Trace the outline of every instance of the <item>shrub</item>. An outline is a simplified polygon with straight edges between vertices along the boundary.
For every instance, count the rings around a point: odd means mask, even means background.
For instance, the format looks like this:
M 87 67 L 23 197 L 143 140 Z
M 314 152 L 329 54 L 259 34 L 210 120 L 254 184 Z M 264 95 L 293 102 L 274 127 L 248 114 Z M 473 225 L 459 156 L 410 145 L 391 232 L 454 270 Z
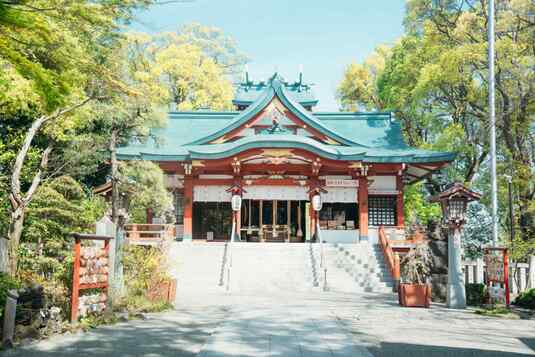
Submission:
M 482 306 L 485 302 L 486 292 L 486 288 L 484 284 L 470 283 L 465 285 L 466 290 L 466 294 L 467 304 L 473 306 Z
M 521 307 L 531 309 L 535 309 L 535 288 L 532 288 L 520 294 L 515 300 L 513 304 L 518 306 Z
M 426 284 L 430 273 L 431 255 L 428 245 L 425 243 L 419 243 L 416 247 L 412 248 L 402 260 L 401 263 L 401 275 L 403 283 L 416 284 Z
M 148 290 L 153 284 L 164 281 L 168 281 L 170 278 L 167 273 L 166 268 L 166 261 L 164 253 L 160 250 L 156 248 L 130 245 L 125 245 L 123 260 L 124 266 L 125 283 L 129 295 L 145 295 Z

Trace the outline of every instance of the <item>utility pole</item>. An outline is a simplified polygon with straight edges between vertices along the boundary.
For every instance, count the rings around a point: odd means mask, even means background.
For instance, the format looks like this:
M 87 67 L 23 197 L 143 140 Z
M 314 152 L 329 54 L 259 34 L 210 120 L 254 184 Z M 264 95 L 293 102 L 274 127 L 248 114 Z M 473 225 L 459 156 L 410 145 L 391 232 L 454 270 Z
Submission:
M 496 129 L 495 106 L 495 73 L 494 69 L 495 55 L 494 45 L 495 35 L 494 25 L 495 17 L 495 13 L 494 0 L 489 0 L 488 5 L 488 72 L 488 87 L 489 92 L 488 96 L 489 106 L 490 142 L 491 172 L 491 202 L 492 206 L 491 210 L 492 218 L 492 240 L 493 246 L 497 246 L 498 240 L 498 227 L 497 208 L 498 204 L 497 199 L 496 157 Z

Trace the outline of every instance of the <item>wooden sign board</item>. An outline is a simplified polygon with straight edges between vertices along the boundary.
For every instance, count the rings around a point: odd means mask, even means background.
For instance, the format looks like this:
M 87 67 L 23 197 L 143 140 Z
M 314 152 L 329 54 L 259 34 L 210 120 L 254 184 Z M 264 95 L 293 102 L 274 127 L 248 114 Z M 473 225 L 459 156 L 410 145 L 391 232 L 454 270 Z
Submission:
M 325 185 L 329 187 L 358 187 L 358 180 L 344 179 L 326 179 L 325 181 Z
M 510 303 L 509 278 L 509 274 L 508 249 L 496 247 L 494 248 L 486 248 L 484 257 L 486 273 L 486 283 L 490 301 L 503 301 L 508 307 Z
M 112 236 L 107 236 L 88 234 L 74 234 L 75 239 L 71 303 L 71 322 L 76 322 L 79 316 L 85 316 L 90 313 L 97 313 L 102 312 L 107 308 L 108 292 L 109 256 L 109 242 Z M 103 247 L 91 246 L 81 246 L 81 240 L 100 241 L 104 241 Z M 102 289 L 90 295 L 86 295 L 80 296 L 80 292 L 89 289 Z

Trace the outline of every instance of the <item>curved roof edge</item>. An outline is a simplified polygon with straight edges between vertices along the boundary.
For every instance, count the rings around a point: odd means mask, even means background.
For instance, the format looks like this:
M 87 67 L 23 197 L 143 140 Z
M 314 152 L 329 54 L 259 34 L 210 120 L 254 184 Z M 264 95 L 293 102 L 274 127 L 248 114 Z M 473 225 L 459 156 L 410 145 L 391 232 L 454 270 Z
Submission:
M 192 145 L 207 144 L 214 140 L 239 127 L 249 120 L 264 109 L 275 96 L 295 115 L 311 127 L 325 135 L 344 145 L 366 147 L 366 146 L 355 142 L 344 137 L 326 126 L 317 118 L 316 118 L 301 105 L 288 96 L 284 87 L 275 74 L 271 80 L 270 85 L 258 99 L 241 113 L 227 126 L 209 135 L 189 143 L 186 145 Z

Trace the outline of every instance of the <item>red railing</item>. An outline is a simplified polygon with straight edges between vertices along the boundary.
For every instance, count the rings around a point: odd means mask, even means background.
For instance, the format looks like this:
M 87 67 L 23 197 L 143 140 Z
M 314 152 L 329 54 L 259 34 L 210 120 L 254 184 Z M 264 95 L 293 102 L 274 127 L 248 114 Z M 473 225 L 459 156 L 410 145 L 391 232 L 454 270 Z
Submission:
M 399 286 L 400 278 L 400 262 L 399 255 L 394 252 L 390 243 L 386 236 L 383 226 L 379 226 L 378 235 L 380 245 L 386 262 L 390 271 L 392 278 L 394 281 L 394 289 L 396 292 Z
M 130 241 L 135 243 L 148 242 L 159 242 L 174 239 L 175 235 L 175 229 L 174 225 L 166 224 L 126 224 L 125 227 L 126 238 Z

